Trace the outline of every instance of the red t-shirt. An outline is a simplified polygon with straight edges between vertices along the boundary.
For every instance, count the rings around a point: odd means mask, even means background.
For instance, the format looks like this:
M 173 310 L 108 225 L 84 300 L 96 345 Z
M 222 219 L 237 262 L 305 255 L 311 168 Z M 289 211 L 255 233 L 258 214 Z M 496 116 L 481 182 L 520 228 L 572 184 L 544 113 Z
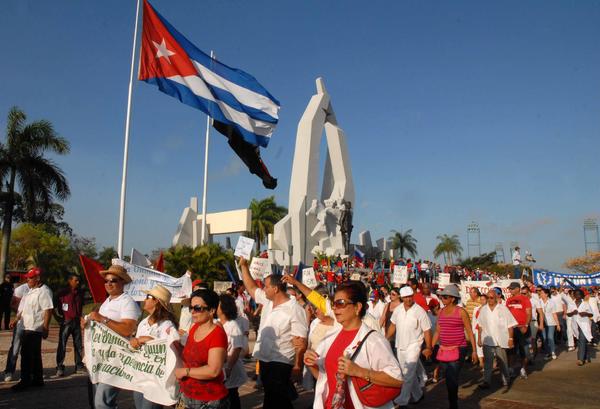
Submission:
M 327 278 L 327 282 L 334 282 L 335 280 L 335 276 L 333 271 L 327 271 L 326 276 Z
M 217 326 L 203 339 L 199 341 L 194 341 L 194 334 L 200 324 L 195 324 L 190 328 L 188 339 L 183 351 L 182 355 L 184 367 L 194 368 L 203 366 L 208 364 L 208 353 L 211 348 L 220 348 L 227 349 L 227 336 L 224 330 L 221 326 Z M 185 377 L 180 380 L 180 390 L 188 397 L 196 400 L 205 401 L 221 400 L 227 396 L 228 392 L 224 384 L 224 376 L 222 371 L 217 378 L 210 380 L 200 380 L 189 377 Z
M 379 272 L 377 276 L 377 280 L 376 281 L 379 286 L 383 286 L 385 283 L 385 277 L 383 272 Z
M 506 301 L 506 305 L 509 309 L 519 326 L 527 326 L 527 314 L 526 309 L 531 309 L 532 307 L 530 300 L 526 296 L 522 295 L 518 295 L 510 297 Z
M 425 311 L 429 311 L 430 310 L 430 306 L 429 308 L 426 298 L 420 293 L 416 292 L 413 296 L 414 302 L 418 305 L 422 307 Z
M 338 368 L 338 358 L 342 355 L 344 351 L 356 336 L 358 329 L 348 331 L 342 330 L 337 336 L 331 345 L 325 357 L 325 364 L 328 387 L 328 393 L 325 408 L 330 408 L 336 388 L 336 375 Z M 354 407 L 348 391 L 348 385 L 345 381 L 345 395 L 346 397 L 344 407 L 347 409 L 353 409 Z

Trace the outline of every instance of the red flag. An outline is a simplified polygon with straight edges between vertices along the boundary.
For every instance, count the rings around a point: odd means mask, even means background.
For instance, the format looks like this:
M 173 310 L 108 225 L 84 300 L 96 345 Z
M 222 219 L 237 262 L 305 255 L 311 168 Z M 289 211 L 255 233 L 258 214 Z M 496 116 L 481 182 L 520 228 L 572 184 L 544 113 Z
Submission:
M 164 272 L 164 256 L 162 251 L 161 251 L 158 259 L 155 263 L 155 270 L 156 270 L 160 272 Z
M 105 269 L 100 263 L 83 255 L 80 255 L 80 259 L 93 299 L 95 303 L 100 303 L 104 302 L 107 296 L 104 284 L 104 279 L 99 273 L 100 271 Z

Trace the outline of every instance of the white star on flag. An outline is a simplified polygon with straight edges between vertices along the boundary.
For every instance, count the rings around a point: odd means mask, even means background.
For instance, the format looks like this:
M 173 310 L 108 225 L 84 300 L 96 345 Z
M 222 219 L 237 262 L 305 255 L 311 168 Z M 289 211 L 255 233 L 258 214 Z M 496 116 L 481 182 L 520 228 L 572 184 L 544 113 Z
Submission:
M 170 65 L 171 63 L 169 57 L 176 54 L 168 49 L 166 45 L 165 39 L 163 38 L 161 44 L 159 44 L 154 41 L 152 41 L 154 45 L 157 49 L 156 58 L 158 58 L 165 57 L 169 63 Z

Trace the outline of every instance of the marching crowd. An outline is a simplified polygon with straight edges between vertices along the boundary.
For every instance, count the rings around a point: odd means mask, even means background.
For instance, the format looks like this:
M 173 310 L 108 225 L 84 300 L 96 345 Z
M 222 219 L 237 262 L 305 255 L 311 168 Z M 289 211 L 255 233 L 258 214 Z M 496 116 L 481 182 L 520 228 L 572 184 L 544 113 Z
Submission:
M 239 261 L 242 279 L 235 287 L 220 295 L 196 282 L 189 298 L 183 301 L 180 317 L 176 318 L 171 305 L 171 292 L 159 285 L 149 289 L 141 308 L 123 289 L 132 280 L 122 266 L 114 265 L 102 272 L 108 297 L 99 308 L 83 317 L 83 295 L 77 275 L 69 276 L 68 287 L 54 294 L 41 280 L 41 271 L 34 267 L 25 275 L 27 282 L 14 290 L 10 300 L 18 315 L 8 324 L 14 333 L 5 371 L 5 381 L 12 381 L 17 357 L 21 350 L 21 380 L 11 388 L 16 391 L 44 385 L 40 343 L 48 334 L 52 313 L 61 322 L 56 359 L 58 377 L 65 374 L 64 360 L 68 336 L 73 338 L 76 372 L 83 372 L 82 331 L 89 322 L 96 321 L 129 340 L 131 348 L 137 348 L 153 339 L 164 339 L 174 330 L 180 335 L 182 365 L 174 370 L 180 389 L 179 408 L 241 408 L 238 388 L 249 381 L 242 359 L 250 353 L 256 362 L 257 380 L 264 392 L 264 408 L 291 408 L 299 385 L 314 392 L 314 408 L 404 408 L 423 399 L 425 384 L 444 378 L 450 409 L 457 408 L 461 369 L 469 361 L 484 371 L 480 389 L 490 389 L 495 366 L 499 371 L 501 384 L 507 388 L 515 377 L 528 378 L 528 367 L 540 352 L 549 360 L 557 359 L 556 343 L 566 343 L 569 352 L 577 348 L 577 366 L 590 362 L 589 348 L 598 338 L 599 308 L 598 289 L 538 288 L 526 280 L 511 282 L 507 290 L 493 286 L 483 295 L 474 286 L 467 297 L 462 297 L 458 285 L 450 284 L 437 291 L 425 268 L 420 276 L 412 268 L 407 284 L 394 287 L 388 274 L 361 274 L 361 280 L 351 280 L 351 274 L 337 269 L 332 281 L 329 267 L 317 276 L 320 285 L 310 289 L 293 275 L 270 274 L 262 280 L 253 280 L 246 261 L 242 257 Z M 116 408 L 119 389 L 111 384 L 89 384 L 90 406 L 97 409 Z M 136 409 L 154 409 L 162 407 L 146 399 L 142 393 L 133 392 Z M 249 351 L 248 337 L 251 326 L 255 328 L 256 338 L 253 351 Z

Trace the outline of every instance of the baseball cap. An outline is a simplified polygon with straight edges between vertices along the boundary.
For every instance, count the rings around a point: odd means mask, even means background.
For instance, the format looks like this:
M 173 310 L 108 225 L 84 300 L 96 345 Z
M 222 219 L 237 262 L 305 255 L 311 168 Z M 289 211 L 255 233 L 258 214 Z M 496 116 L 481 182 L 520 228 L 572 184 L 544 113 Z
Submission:
M 406 297 L 414 295 L 414 293 L 413 289 L 409 286 L 405 286 L 400 289 L 400 297 Z
M 38 267 L 33 267 L 25 274 L 25 278 L 31 278 L 42 275 L 41 274 L 41 269 Z

